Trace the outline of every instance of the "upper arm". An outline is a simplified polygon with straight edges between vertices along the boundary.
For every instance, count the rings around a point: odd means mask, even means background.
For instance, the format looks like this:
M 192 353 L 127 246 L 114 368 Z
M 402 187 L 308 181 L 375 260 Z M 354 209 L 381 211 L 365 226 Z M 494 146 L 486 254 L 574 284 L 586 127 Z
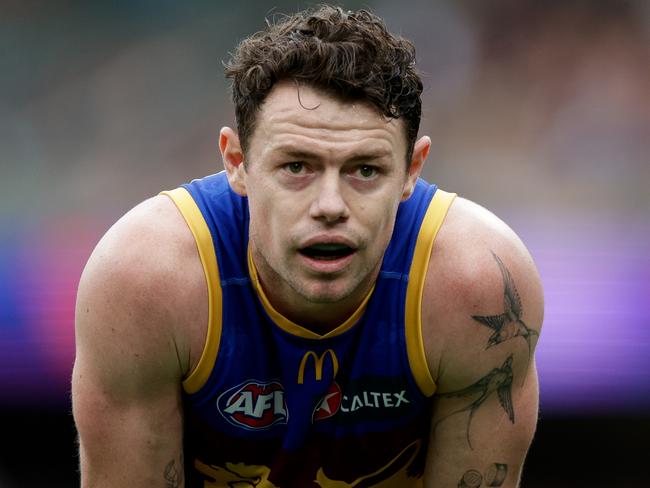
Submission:
M 175 220 L 173 204 L 164 197 L 156 197 L 133 210 L 112 227 L 100 242 L 86 265 L 78 290 L 75 322 L 76 336 L 76 356 L 72 382 L 73 411 L 79 435 L 82 479 L 82 486 L 140 486 L 161 485 L 167 478 L 171 486 L 182 486 L 182 430 L 181 379 L 190 367 L 187 341 L 177 326 L 190 316 L 185 314 L 184 293 L 193 286 L 191 253 L 185 250 L 182 226 Z
M 543 316 L 543 298 L 540 280 L 532 259 L 522 243 L 508 227 L 484 209 L 461 199 L 452 208 L 432 252 L 423 312 L 424 341 L 430 368 L 437 384 L 432 415 L 432 427 L 426 473 L 427 486 L 517 486 L 523 461 L 535 430 L 538 405 L 538 387 L 534 356 Z

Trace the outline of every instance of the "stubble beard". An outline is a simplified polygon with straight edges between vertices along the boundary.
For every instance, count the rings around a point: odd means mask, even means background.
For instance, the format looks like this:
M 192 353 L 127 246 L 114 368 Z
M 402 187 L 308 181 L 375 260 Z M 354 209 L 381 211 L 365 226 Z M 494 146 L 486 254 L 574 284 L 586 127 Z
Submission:
M 337 275 L 329 277 L 325 276 L 321 278 L 305 276 L 301 276 L 287 267 L 273 265 L 259 249 L 253 252 L 258 272 L 262 271 L 270 278 L 268 283 L 264 283 L 265 292 L 269 298 L 279 292 L 285 295 L 289 289 L 296 295 L 306 302 L 313 305 L 334 305 L 341 302 L 355 294 L 361 288 L 367 288 L 366 293 L 360 294 L 359 300 L 363 299 L 371 287 L 371 283 L 376 277 L 373 272 L 378 271 L 380 260 L 372 266 L 367 266 L 355 273 L 344 272 L 343 276 Z M 347 280 L 347 284 L 340 283 L 343 280 Z
M 306 301 L 314 305 L 333 305 L 339 303 L 352 296 L 359 288 L 370 272 L 365 270 L 347 279 L 346 285 L 339 282 L 347 278 L 342 277 L 331 279 L 321 279 L 315 278 L 310 281 L 315 284 L 305 283 L 306 280 L 292 276 L 286 282 L 293 291 Z

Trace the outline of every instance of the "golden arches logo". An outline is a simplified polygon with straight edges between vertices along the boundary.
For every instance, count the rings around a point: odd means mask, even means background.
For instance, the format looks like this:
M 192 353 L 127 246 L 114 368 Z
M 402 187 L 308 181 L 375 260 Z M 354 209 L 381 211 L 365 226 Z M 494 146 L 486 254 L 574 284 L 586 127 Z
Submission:
M 304 354 L 299 366 L 297 384 L 304 384 L 304 375 L 307 362 L 310 357 L 314 359 L 315 373 L 316 382 L 322 380 L 323 363 L 326 356 L 329 356 L 332 362 L 333 368 L 333 377 L 336 377 L 338 370 L 338 360 L 335 352 L 331 349 L 326 349 L 320 356 L 315 352 L 310 350 Z

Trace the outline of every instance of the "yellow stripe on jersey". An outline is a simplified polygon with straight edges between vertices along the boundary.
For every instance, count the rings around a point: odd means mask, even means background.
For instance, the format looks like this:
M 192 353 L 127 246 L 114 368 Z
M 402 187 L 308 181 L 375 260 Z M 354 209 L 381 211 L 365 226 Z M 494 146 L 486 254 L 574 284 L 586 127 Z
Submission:
M 410 367 L 419 388 L 424 395 L 432 396 L 436 389 L 436 385 L 428 368 L 422 334 L 422 299 L 425 281 L 434 240 L 456 195 L 438 189 L 433 196 L 423 220 L 418 236 L 410 269 L 405 308 L 406 312 L 405 325 L 407 352 Z
M 183 216 L 194 237 L 206 278 L 208 293 L 208 324 L 205 345 L 198 363 L 194 369 L 183 381 L 183 388 L 188 394 L 196 393 L 207 381 L 215 363 L 219 347 L 222 327 L 222 293 L 216 255 L 211 234 L 199 208 L 190 194 L 185 188 L 178 188 L 171 191 L 165 191 L 160 193 L 171 198 Z
M 353 327 L 360 319 L 374 290 L 374 285 L 352 315 L 340 325 L 325 334 L 319 334 L 303 327 L 293 322 L 284 316 L 273 307 L 265 293 L 260 283 L 258 274 L 253 260 L 251 248 L 249 243 L 248 254 L 248 265 L 250 274 L 254 288 L 265 310 L 274 323 L 282 329 L 289 333 L 299 337 L 310 339 L 325 339 L 339 335 Z

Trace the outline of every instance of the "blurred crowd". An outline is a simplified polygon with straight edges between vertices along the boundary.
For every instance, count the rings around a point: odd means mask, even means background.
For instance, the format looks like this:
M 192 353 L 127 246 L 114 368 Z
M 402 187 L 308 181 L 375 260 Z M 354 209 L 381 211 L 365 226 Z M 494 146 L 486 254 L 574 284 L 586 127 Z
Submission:
M 435 145 L 425 176 L 490 207 L 506 208 L 516 202 L 517 208 L 554 215 L 579 211 L 646 212 L 650 207 L 650 192 L 644 190 L 650 178 L 650 8 L 645 0 L 564 0 L 415 1 L 404 4 L 382 1 L 348 3 L 348 9 L 367 5 L 386 18 L 391 28 L 415 41 L 426 86 L 422 132 L 432 135 Z M 263 26 L 264 19 L 296 9 L 296 2 L 248 2 L 236 9 L 228 1 L 154 2 L 143 0 L 117 2 L 31 1 L 0 1 L 0 36 L 2 68 L 0 83 L 0 162 L 2 166 L 2 216 L 63 213 L 117 214 L 160 189 L 220 169 L 216 140 L 220 125 L 234 124 L 221 64 L 239 39 Z

